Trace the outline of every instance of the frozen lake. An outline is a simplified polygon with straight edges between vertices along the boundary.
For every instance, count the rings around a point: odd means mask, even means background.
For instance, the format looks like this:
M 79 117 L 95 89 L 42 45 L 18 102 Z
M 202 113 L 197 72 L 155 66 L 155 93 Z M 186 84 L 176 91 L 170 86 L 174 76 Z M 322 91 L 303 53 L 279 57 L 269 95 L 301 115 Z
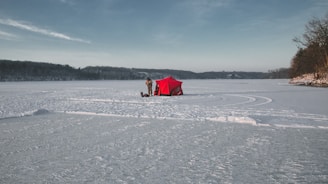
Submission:
M 185 96 L 140 98 L 140 91 L 146 91 L 145 81 L 86 81 L 52 82 L 5 82 L 0 84 L 0 183 L 138 183 L 142 184 L 183 183 L 328 183 L 328 88 L 315 88 L 289 85 L 287 80 L 184 80 L 182 86 Z

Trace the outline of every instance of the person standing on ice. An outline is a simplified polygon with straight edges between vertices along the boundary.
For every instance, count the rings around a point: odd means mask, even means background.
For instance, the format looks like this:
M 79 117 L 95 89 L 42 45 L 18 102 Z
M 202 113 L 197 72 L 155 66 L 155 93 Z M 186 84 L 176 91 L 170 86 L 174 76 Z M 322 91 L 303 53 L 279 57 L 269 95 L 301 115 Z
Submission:
M 152 91 L 153 93 L 152 88 L 152 83 L 153 83 L 151 79 L 148 77 L 147 78 L 145 83 L 148 89 L 148 95 L 151 96 L 152 96 Z

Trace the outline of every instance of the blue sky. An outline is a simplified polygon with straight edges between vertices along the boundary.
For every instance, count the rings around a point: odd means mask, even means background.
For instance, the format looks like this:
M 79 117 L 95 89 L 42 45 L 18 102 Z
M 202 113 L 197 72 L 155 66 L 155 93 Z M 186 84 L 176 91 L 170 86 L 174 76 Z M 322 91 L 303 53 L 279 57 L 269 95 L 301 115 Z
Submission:
M 304 32 L 305 24 L 314 17 L 322 18 L 328 11 L 328 0 L 323 0 L 0 0 L 0 59 L 27 60 L 60 64 L 67 64 L 74 67 L 97 66 L 112 66 L 134 68 L 178 69 L 200 72 L 207 71 L 266 71 L 283 67 L 289 67 L 290 61 L 298 49 L 292 39 L 296 36 L 301 36 Z

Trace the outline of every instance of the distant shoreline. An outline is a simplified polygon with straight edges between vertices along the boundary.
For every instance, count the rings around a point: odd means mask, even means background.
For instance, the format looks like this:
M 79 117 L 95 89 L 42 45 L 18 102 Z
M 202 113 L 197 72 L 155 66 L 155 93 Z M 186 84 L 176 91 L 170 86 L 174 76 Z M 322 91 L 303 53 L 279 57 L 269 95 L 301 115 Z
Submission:
M 163 78 L 168 76 L 172 76 L 177 79 L 288 79 L 288 69 L 282 68 L 265 72 L 255 72 L 233 71 L 213 71 L 198 73 L 190 71 L 169 69 L 157 69 L 135 68 L 114 67 L 108 66 L 90 66 L 83 68 L 74 68 L 68 65 L 27 61 L 21 61 L 1 60 L 0 58 L 0 81 L 57 81 L 92 80 L 142 80 L 148 77 L 155 79 Z

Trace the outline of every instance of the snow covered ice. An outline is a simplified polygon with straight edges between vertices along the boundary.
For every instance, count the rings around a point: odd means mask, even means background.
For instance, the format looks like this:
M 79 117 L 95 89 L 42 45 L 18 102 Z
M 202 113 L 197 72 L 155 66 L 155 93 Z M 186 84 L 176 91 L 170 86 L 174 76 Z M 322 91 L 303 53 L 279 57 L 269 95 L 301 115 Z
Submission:
M 144 81 L 86 81 L 52 82 L 5 82 L 0 84 L 0 183 L 138 183 L 142 184 L 169 183 L 328 183 L 328 88 L 315 88 L 289 85 L 287 80 L 184 80 L 182 87 L 185 95 L 169 97 L 165 96 L 141 98 L 139 93 L 147 90 Z

